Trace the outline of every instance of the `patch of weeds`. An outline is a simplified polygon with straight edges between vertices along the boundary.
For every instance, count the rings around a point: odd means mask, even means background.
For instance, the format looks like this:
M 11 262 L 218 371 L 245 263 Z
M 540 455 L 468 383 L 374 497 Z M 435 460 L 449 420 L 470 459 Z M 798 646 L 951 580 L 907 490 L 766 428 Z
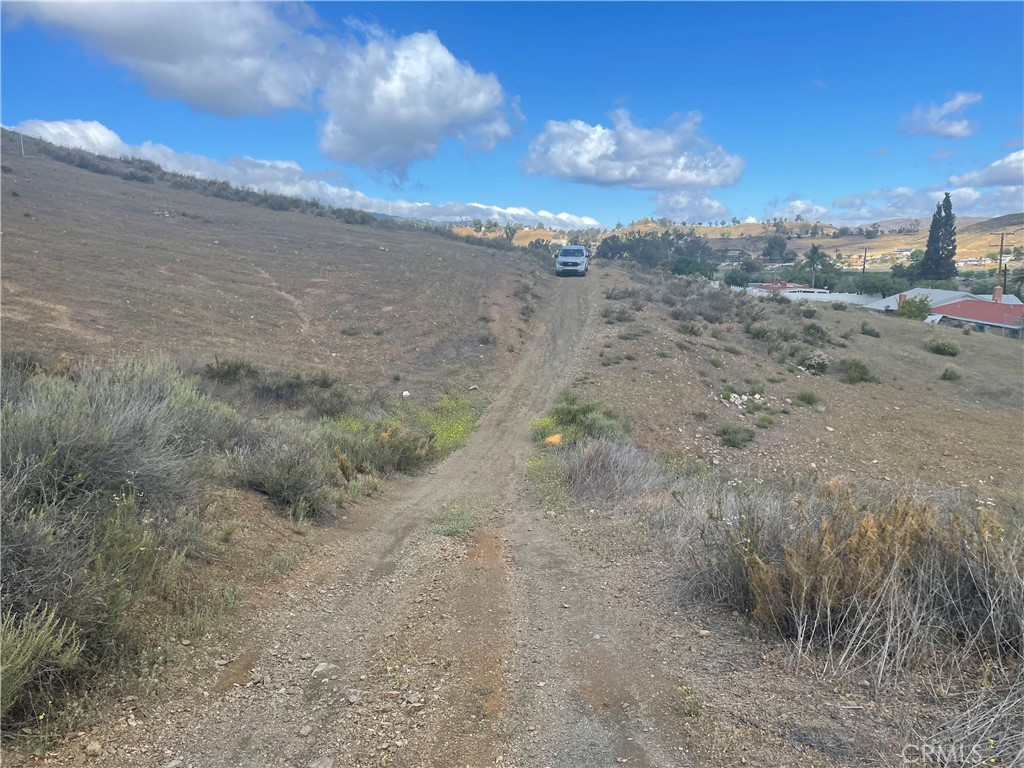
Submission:
M 725 344 L 722 349 L 727 353 L 738 356 L 743 354 L 743 351 L 735 345 Z
M 456 499 L 444 503 L 440 508 L 434 511 L 433 516 L 436 531 L 441 535 L 462 540 L 468 540 L 470 535 L 479 523 L 479 516 L 474 505 L 465 499 Z
M 682 685 L 677 687 L 678 696 L 672 703 L 672 709 L 678 714 L 684 717 L 697 717 L 701 714 L 702 708 L 700 700 L 694 690 L 688 686 Z
M 818 314 L 817 308 L 811 307 L 804 307 L 800 312 L 801 316 L 808 319 L 815 318 Z
M 637 359 L 636 355 L 631 353 L 627 353 L 623 355 L 623 358 L 628 361 L 636 361 Z
M 698 421 L 707 421 L 710 415 L 705 411 L 698 411 L 693 413 L 694 418 Z
M 396 372 L 392 374 L 392 381 L 397 382 L 401 381 L 401 374 Z
M 247 378 L 254 378 L 258 375 L 256 370 L 251 362 L 242 358 L 228 358 L 221 360 L 215 357 L 215 363 L 205 365 L 204 374 L 206 378 L 225 384 L 235 383 Z
M 723 425 L 716 430 L 716 434 L 722 441 L 725 446 L 738 449 L 743 447 L 754 439 L 754 431 L 748 428 L 734 425 Z
M 297 550 L 289 548 L 290 549 L 279 550 L 274 553 L 269 560 L 262 564 L 258 569 L 259 575 L 266 580 L 270 580 L 282 577 L 292 571 L 298 564 L 301 558 Z
M 567 472 L 564 464 L 551 454 L 530 456 L 526 462 L 527 475 L 538 495 L 541 502 L 544 506 L 562 509 L 568 507 L 569 499 L 567 476 Z
M 348 326 L 341 328 L 340 333 L 345 336 L 352 337 L 361 335 L 362 331 L 358 328 L 353 326 Z
M 862 321 L 860 329 L 860 334 L 870 336 L 876 338 L 880 337 L 880 332 L 866 321 Z
M 692 336 L 700 336 L 702 332 L 701 326 L 697 323 L 690 322 L 686 323 L 679 323 L 677 327 L 678 332 Z
M 378 327 L 373 328 L 372 332 L 374 336 L 380 336 L 384 335 L 385 331 L 384 327 Z
M 720 368 L 723 366 L 723 362 L 721 358 L 717 357 L 713 357 L 709 360 L 709 364 L 716 368 Z
M 814 405 L 820 402 L 820 397 L 814 392 L 810 390 L 804 390 L 797 394 L 794 400 L 794 404 L 798 402 L 807 405 Z
M 629 341 L 636 340 L 650 332 L 646 328 L 637 327 L 618 333 L 618 339 Z
M 522 319 L 528 321 L 533 317 L 536 311 L 532 304 L 527 303 L 520 307 L 519 314 Z
M 960 353 L 960 349 L 958 345 L 952 341 L 940 339 L 931 339 L 925 345 L 926 350 L 935 354 L 943 356 L 955 357 Z
M 855 332 L 855 329 L 851 328 L 841 334 L 840 338 L 847 340 L 850 340 L 853 336 Z
M 627 309 L 623 307 L 615 308 L 607 307 L 602 310 L 601 315 L 607 324 L 614 324 L 620 322 L 629 322 L 635 320 L 635 315 Z
M 683 340 L 675 340 L 675 346 L 681 351 L 693 351 L 695 346 Z
M 313 386 L 320 389 L 329 389 L 335 385 L 336 381 L 327 371 L 320 371 L 308 378 L 309 383 Z
M 774 417 L 770 414 L 765 413 L 765 414 L 760 415 L 755 423 L 758 428 L 762 429 L 766 429 L 773 425 L 774 421 Z
M 879 381 L 870 371 L 867 365 L 862 361 L 858 359 L 845 359 L 840 361 L 839 366 L 842 372 L 842 380 L 847 383 L 852 384 L 866 382 L 873 383 Z
M 748 414 L 752 414 L 756 413 L 762 409 L 762 403 L 750 397 L 744 405 L 744 409 Z
M 412 406 L 413 419 L 429 436 L 435 458 L 439 459 L 445 457 L 464 445 L 471 435 L 476 422 L 476 416 L 469 397 L 445 395 L 431 408 Z
M 843 302 L 837 302 L 832 302 L 831 306 L 834 310 L 839 311 L 847 311 L 847 304 Z
M 611 437 L 621 436 L 623 430 L 611 409 L 606 405 L 595 402 L 582 401 L 575 392 L 567 390 L 560 395 L 555 404 L 545 417 L 532 421 L 530 427 L 533 440 L 539 442 L 554 434 L 561 434 L 563 442 L 573 442 L 584 438 Z
M 957 381 L 961 379 L 961 374 L 957 369 L 951 366 L 947 366 L 940 376 L 940 380 L 947 381 Z
M 670 357 L 669 353 L 662 350 L 660 350 L 655 353 L 657 357 L 664 359 Z
M 490 345 L 495 345 L 497 340 L 496 335 L 491 332 L 487 332 L 480 335 L 478 340 L 480 344 L 485 346 Z

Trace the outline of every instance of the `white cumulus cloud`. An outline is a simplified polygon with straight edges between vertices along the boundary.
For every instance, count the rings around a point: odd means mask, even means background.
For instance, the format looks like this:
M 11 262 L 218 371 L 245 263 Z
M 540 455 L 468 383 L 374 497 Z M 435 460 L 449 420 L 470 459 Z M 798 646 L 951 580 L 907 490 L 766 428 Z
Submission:
M 455 138 L 490 149 L 512 133 L 505 115 L 505 93 L 494 74 L 479 74 L 468 64 L 458 61 L 433 32 L 419 33 L 396 39 L 376 28 L 369 28 L 365 45 L 346 48 L 333 66 L 321 100 L 329 116 L 321 128 L 320 145 L 324 154 L 343 162 L 379 165 L 400 175 L 417 159 L 433 156 L 444 139 Z
M 1020 187 L 1005 186 L 979 189 L 969 186 L 957 186 L 952 188 L 934 187 L 918 189 L 908 187 L 882 188 L 859 194 L 841 197 L 833 201 L 833 207 L 836 213 L 832 218 L 833 223 L 863 224 L 878 221 L 929 216 L 943 197 L 945 192 L 950 192 L 954 213 L 959 216 L 993 217 L 1020 211 L 1023 203 Z
M 29 120 L 21 123 L 16 129 L 27 135 L 37 137 L 58 145 L 82 149 L 97 154 L 116 157 L 129 154 L 129 146 L 123 142 L 116 133 L 97 121 L 74 120 L 53 121 Z
M 972 171 L 959 175 L 950 176 L 949 183 L 959 186 L 966 185 L 985 187 L 992 186 L 1024 186 L 1024 150 L 1019 150 L 1010 154 L 1003 158 L 992 163 L 984 169 Z
M 903 133 L 910 135 L 931 135 L 950 138 L 965 138 L 974 134 L 977 127 L 962 115 L 967 107 L 982 100 L 982 94 L 971 92 L 957 92 L 947 101 L 939 105 L 933 104 L 917 105 L 911 113 L 901 118 L 899 127 Z
M 814 203 L 813 201 L 790 196 L 787 200 L 787 205 L 770 213 L 768 218 L 779 217 L 793 219 L 799 216 L 808 221 L 821 221 L 827 219 L 829 212 L 828 208 Z
M 652 190 L 705 190 L 712 187 L 728 186 L 739 182 L 745 164 L 743 158 L 726 152 L 722 147 L 699 135 L 700 114 L 694 112 L 672 121 L 663 129 L 647 129 L 634 124 L 627 110 L 617 110 L 610 115 L 612 126 L 591 125 L 579 120 L 547 122 L 542 133 L 532 141 L 522 166 L 528 174 L 545 174 L 556 178 L 606 187 L 618 186 Z
M 51 121 L 30 120 L 13 127 L 16 131 L 62 145 L 76 147 L 102 154 L 118 156 L 127 155 L 153 161 L 170 171 L 206 178 L 226 180 L 234 184 L 285 195 L 318 199 L 325 204 L 442 223 L 478 218 L 495 220 L 501 223 L 543 224 L 556 229 L 579 229 L 599 227 L 599 222 L 592 217 L 563 212 L 556 213 L 542 209 L 536 211 L 524 206 L 505 207 L 475 202 L 448 202 L 438 203 L 372 198 L 357 190 L 329 182 L 304 170 L 298 163 L 288 160 L 267 160 L 244 157 L 231 158 L 224 162 L 200 155 L 178 152 L 165 145 L 149 142 L 138 145 L 127 145 L 115 132 L 98 122 L 81 120 Z
M 303 3 L 225 2 L 153 3 L 43 2 L 10 4 L 4 11 L 15 24 L 26 20 L 67 33 L 128 70 L 156 96 L 182 100 L 196 109 L 223 115 L 263 114 L 284 109 L 323 110 L 319 139 L 322 152 L 336 160 L 387 171 L 402 179 L 413 162 L 432 157 L 443 142 L 454 139 L 487 150 L 511 135 L 510 118 L 519 112 L 493 74 L 480 74 L 452 54 L 431 31 L 396 38 L 380 28 L 351 22 L 346 37 L 328 33 L 312 9 Z
M 656 196 L 655 217 L 666 217 L 675 221 L 683 221 L 692 222 L 716 220 L 728 217 L 729 212 L 727 207 L 719 201 L 711 197 L 704 191 L 690 192 L 684 192 L 667 193 Z

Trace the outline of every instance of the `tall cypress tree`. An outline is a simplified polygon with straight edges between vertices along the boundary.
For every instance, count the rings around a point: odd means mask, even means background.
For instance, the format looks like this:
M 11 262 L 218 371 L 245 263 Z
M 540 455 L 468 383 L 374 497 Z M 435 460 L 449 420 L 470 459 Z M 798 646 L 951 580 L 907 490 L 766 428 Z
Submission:
M 942 280 L 949 279 L 958 275 L 955 261 L 956 247 L 956 219 L 953 213 L 950 193 L 947 192 L 941 202 L 937 204 L 930 227 L 925 253 L 917 267 L 917 276 L 922 279 L 931 280 Z

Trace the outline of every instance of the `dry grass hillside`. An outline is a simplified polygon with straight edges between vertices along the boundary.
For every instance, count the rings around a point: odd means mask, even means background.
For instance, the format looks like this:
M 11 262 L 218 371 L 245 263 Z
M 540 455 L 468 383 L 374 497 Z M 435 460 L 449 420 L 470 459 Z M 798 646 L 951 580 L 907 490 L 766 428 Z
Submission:
M 2 213 L 4 225 L 2 310 L 4 352 L 30 351 L 53 359 L 62 354 L 108 359 L 116 355 L 160 350 L 195 362 L 235 356 L 276 368 L 306 372 L 324 368 L 359 386 L 394 386 L 395 375 L 427 379 L 446 367 L 465 363 L 491 374 L 519 347 L 526 321 L 520 312 L 538 278 L 537 266 L 514 252 L 487 249 L 401 227 L 347 224 L 321 215 L 268 209 L 178 189 L 163 180 L 140 182 L 70 166 L 36 152 L 30 144 L 26 157 L 4 146 Z

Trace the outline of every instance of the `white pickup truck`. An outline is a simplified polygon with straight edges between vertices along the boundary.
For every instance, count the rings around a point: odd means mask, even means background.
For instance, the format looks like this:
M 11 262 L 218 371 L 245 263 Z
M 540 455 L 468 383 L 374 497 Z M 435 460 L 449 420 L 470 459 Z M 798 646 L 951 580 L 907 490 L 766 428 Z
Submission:
M 585 276 L 589 268 L 589 257 L 585 247 L 577 245 L 562 246 L 556 258 L 555 267 L 555 274 L 559 276 L 575 274 Z

